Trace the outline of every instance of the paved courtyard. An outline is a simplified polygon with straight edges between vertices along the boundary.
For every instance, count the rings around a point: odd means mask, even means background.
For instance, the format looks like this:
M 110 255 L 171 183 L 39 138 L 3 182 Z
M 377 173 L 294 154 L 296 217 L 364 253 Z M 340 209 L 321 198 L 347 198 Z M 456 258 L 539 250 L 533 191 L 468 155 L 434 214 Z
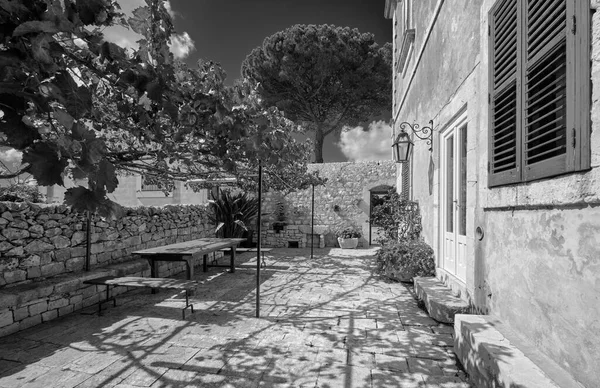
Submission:
M 255 260 L 250 252 L 239 256 L 238 268 L 234 274 L 213 267 L 207 274 L 197 271 L 196 279 L 203 282 L 193 299 L 196 312 L 182 320 L 180 308 L 184 305 L 184 296 L 167 290 L 153 295 L 147 289 L 135 290 L 119 296 L 117 308 L 110 305 L 100 317 L 90 308 L 10 336 L 0 338 L 0 388 L 32 387 L 386 387 L 469 387 L 462 372 L 457 365 L 452 350 L 452 327 L 432 320 L 418 305 L 408 288 L 403 284 L 385 282 L 372 273 L 374 250 L 319 249 L 311 262 L 309 249 L 275 249 L 267 258 L 269 267 L 261 272 L 261 317 L 255 318 L 256 275 Z

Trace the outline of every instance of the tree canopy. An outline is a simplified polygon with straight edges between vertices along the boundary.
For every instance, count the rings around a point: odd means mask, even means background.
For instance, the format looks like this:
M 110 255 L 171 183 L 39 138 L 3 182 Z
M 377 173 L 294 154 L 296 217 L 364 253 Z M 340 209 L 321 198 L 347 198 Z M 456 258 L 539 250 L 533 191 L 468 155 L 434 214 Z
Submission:
M 168 48 L 174 30 L 170 16 L 161 0 L 146 0 L 146 6 L 137 8 L 128 19 L 114 0 L 0 0 L 0 145 L 23 151 L 23 165 L 20 171 L 0 176 L 5 179 L 26 172 L 32 174 L 40 185 L 63 185 L 65 176 L 88 183 L 67 190 L 65 202 L 80 211 L 96 211 L 103 215 L 114 215 L 119 207 L 106 197 L 117 188 L 119 173 L 138 173 L 155 180 L 169 191 L 174 180 L 236 176 L 248 187 L 256 181 L 248 172 L 254 172 L 260 159 L 265 167 L 267 183 L 274 187 L 307 185 L 320 179 L 306 173 L 310 147 L 308 143 L 295 142 L 290 134 L 299 129 L 276 108 L 264 108 L 258 102 L 255 90 L 247 83 L 239 83 L 234 87 L 224 86 L 225 73 L 219 65 L 210 61 L 199 61 L 195 69 L 175 60 Z M 123 25 L 141 35 L 137 49 L 127 50 L 103 38 L 102 29 L 113 24 Z
M 286 117 L 314 132 L 314 150 L 316 162 L 323 163 L 322 150 L 324 138 L 333 132 L 338 134 L 344 126 L 354 126 L 390 109 L 392 94 L 391 43 L 379 46 L 371 33 L 361 33 L 356 29 L 326 25 L 295 25 L 264 39 L 262 46 L 256 48 L 247 56 L 242 65 L 242 75 L 256 85 L 264 106 L 274 106 L 285 112 Z

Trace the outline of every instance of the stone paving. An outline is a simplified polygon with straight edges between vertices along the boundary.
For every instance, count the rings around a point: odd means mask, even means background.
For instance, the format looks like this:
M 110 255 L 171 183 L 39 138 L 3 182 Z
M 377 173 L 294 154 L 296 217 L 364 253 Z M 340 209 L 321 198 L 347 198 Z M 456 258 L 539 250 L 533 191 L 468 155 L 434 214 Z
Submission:
M 197 272 L 196 279 L 203 282 L 193 299 L 196 312 L 182 320 L 180 308 L 184 305 L 183 295 L 168 291 L 152 294 L 146 289 L 131 291 L 119 296 L 117 308 L 110 305 L 101 317 L 91 308 L 7 337 L 0 338 L 0 387 L 257 387 L 425 387 L 456 388 L 468 387 L 465 375 L 457 365 L 452 350 L 453 326 L 437 323 L 419 308 L 410 290 L 403 284 L 385 282 L 372 273 L 374 249 L 318 249 L 312 262 L 308 249 L 275 249 L 267 259 L 269 267 L 261 272 L 261 318 L 255 318 L 256 273 L 254 257 L 249 253 L 240 256 L 235 274 L 213 268 L 207 273 Z

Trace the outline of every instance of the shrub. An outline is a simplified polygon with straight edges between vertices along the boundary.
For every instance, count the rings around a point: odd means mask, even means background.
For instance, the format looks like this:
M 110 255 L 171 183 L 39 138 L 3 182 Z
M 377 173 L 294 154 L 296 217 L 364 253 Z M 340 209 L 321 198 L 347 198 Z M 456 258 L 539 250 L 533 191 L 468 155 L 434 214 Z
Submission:
M 401 281 L 412 281 L 415 276 L 435 276 L 435 262 L 433 249 L 426 243 L 420 240 L 402 240 L 402 241 L 382 246 L 378 251 L 376 256 L 377 268 L 378 272 L 392 280 Z
M 0 187 L 0 201 L 17 202 L 22 202 L 26 201 L 36 203 L 40 203 L 45 201 L 44 197 L 39 191 L 37 185 L 31 185 L 23 183 L 17 183 L 11 185 L 7 187 Z
M 237 238 L 242 237 L 245 231 L 252 227 L 258 214 L 258 202 L 257 198 L 251 198 L 245 193 L 232 194 L 228 191 L 223 190 L 218 198 L 211 195 L 213 199 L 209 203 L 212 211 L 209 215 L 209 220 L 216 225 L 216 235 L 225 238 Z
M 370 219 L 371 225 L 375 226 L 379 228 L 377 242 L 384 245 L 398 241 L 401 239 L 418 239 L 422 230 L 421 219 L 418 203 L 414 201 L 410 201 L 405 199 L 392 188 L 384 198 L 383 203 L 373 207 Z

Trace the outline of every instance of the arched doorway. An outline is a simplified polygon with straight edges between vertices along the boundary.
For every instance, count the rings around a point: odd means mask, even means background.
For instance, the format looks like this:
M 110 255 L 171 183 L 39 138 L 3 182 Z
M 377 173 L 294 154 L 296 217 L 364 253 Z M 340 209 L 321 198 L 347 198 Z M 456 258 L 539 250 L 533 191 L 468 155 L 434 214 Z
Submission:
M 394 187 L 387 185 L 382 185 L 371 188 L 369 191 L 370 193 L 370 202 L 369 221 L 370 221 L 373 210 L 376 206 L 383 204 L 385 200 L 389 198 L 389 191 Z M 378 236 L 379 227 L 376 225 L 374 225 L 369 222 L 369 238 L 368 236 L 369 245 L 373 245 Z

